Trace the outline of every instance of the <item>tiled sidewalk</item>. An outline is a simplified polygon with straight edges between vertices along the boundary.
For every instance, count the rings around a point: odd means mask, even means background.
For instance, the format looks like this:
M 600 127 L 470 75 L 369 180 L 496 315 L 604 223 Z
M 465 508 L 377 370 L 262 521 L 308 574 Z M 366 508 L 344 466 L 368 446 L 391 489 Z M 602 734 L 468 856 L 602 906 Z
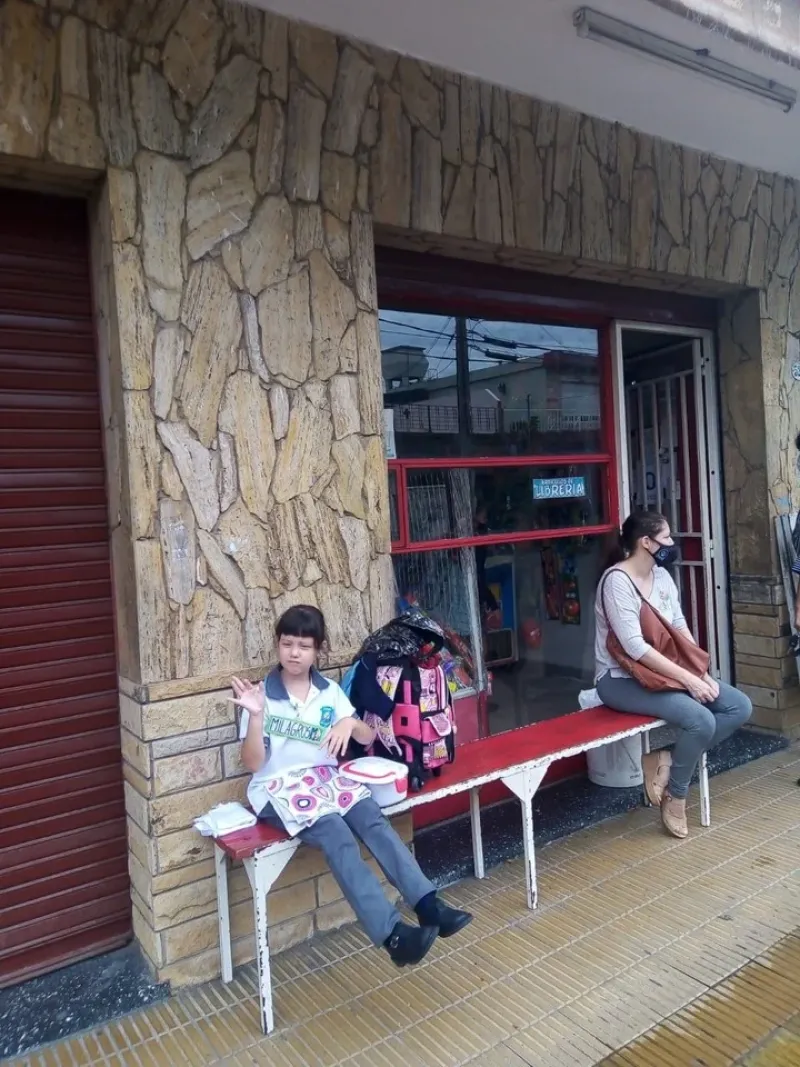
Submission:
M 800 937 L 792 934 L 635 1041 L 602 1061 L 601 1067 L 666 1067 L 697 1064 L 703 1067 L 727 1067 L 731 1065 L 758 1067 L 765 1065 L 795 1067 L 800 1063 L 800 1005 L 797 998 L 800 987 Z
M 245 967 L 229 987 L 213 982 L 85 1035 L 13 1061 L 13 1067 L 83 1067 L 89 1065 L 272 1067 L 449 1067 L 469 1063 L 476 1067 L 674 1067 L 741 1065 L 748 1067 L 798 1067 L 800 1027 L 794 1014 L 800 1007 L 800 908 L 800 752 L 793 748 L 721 775 L 712 782 L 713 828 L 701 830 L 696 805 L 690 841 L 678 842 L 661 833 L 655 813 L 644 809 L 580 833 L 539 852 L 541 908 L 534 916 L 526 911 L 522 863 L 507 863 L 482 882 L 466 881 L 446 892 L 452 903 L 473 909 L 476 920 L 459 938 L 439 943 L 421 967 L 399 972 L 352 927 L 279 956 L 274 962 L 278 1031 L 268 1040 L 258 1029 L 254 971 Z

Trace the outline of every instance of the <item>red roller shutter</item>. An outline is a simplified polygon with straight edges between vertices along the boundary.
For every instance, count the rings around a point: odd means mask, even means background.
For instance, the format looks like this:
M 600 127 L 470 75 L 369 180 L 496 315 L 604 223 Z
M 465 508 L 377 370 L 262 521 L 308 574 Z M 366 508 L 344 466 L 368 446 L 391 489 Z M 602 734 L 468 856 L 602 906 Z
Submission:
M 0 987 L 121 944 L 130 938 L 130 902 L 121 761 L 101 417 L 91 306 L 88 235 L 85 204 L 77 201 L 43 198 L 0 190 Z

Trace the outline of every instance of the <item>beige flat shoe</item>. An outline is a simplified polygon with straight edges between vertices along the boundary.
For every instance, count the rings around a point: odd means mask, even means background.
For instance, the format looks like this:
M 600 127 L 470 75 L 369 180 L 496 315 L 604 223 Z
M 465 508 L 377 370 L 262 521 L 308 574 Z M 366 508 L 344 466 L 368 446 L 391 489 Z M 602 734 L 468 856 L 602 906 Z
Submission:
M 671 753 L 667 751 L 657 751 L 643 755 L 641 763 L 642 767 L 645 793 L 651 805 L 659 807 L 668 785 L 671 765 Z
M 668 833 L 677 838 L 684 839 L 688 837 L 689 833 L 686 815 L 686 800 L 674 798 L 665 792 L 661 804 L 661 816 L 663 824 Z

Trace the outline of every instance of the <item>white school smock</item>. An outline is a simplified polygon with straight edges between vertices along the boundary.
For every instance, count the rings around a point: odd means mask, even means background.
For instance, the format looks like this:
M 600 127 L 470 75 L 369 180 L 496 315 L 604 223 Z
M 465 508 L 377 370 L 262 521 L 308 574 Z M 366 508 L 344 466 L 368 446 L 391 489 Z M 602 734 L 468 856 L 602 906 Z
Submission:
M 355 714 L 353 707 L 341 687 L 315 670 L 311 671 L 311 685 L 306 702 L 300 702 L 288 694 L 279 669 L 275 669 L 265 679 L 264 739 L 268 757 L 260 770 L 253 774 L 247 789 L 247 799 L 257 815 L 270 800 L 267 783 L 289 771 L 325 766 L 336 768 L 338 760 L 319 745 L 334 724 Z M 246 736 L 249 723 L 249 713 L 242 709 L 239 736 L 242 742 Z

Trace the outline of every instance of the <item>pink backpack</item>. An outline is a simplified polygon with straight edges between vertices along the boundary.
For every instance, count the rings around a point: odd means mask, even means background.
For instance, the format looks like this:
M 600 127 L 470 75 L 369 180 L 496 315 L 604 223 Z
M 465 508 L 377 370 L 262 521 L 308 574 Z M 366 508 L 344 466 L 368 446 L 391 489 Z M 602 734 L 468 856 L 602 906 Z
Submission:
M 409 789 L 417 792 L 431 775 L 438 776 L 443 765 L 453 762 L 455 753 L 454 719 L 449 689 L 444 671 L 438 667 L 419 669 L 420 683 L 420 698 L 418 703 L 413 703 L 411 679 L 403 679 L 398 687 L 403 699 L 397 702 L 390 718 L 385 723 L 376 716 L 370 716 L 369 722 L 377 729 L 376 741 L 371 750 L 373 754 L 398 759 L 409 767 Z

